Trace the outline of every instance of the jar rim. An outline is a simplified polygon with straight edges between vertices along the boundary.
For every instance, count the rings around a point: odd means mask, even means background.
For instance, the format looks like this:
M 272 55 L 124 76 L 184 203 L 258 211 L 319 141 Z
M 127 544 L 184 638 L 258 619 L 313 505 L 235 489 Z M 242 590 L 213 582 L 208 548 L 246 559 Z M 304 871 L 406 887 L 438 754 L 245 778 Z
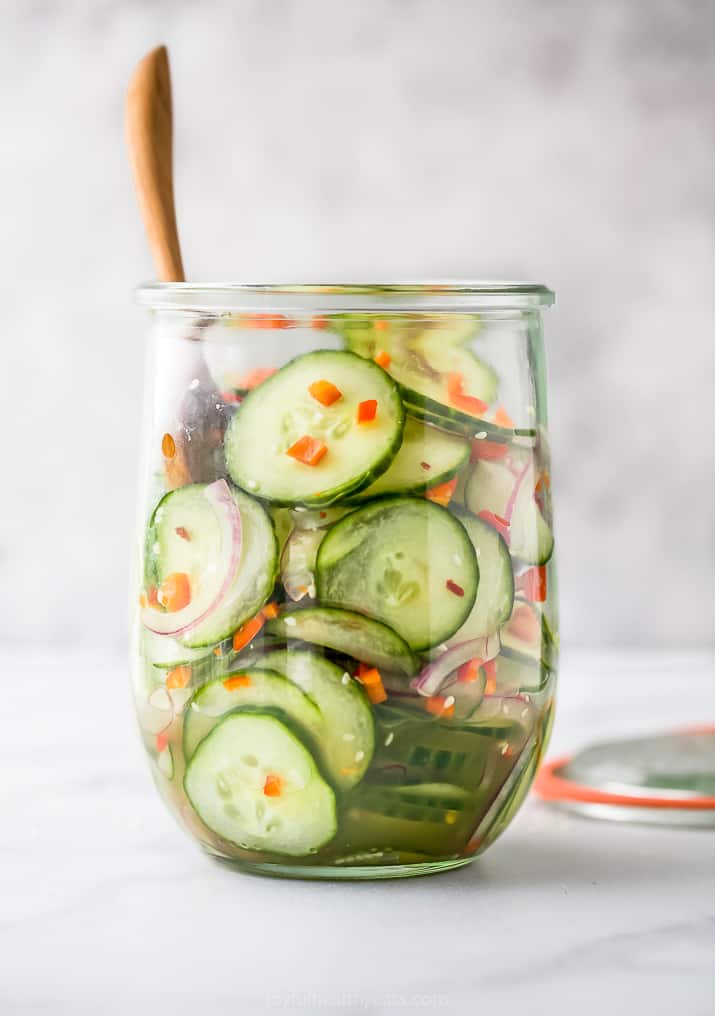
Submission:
M 445 280 L 372 283 L 304 283 L 265 284 L 222 282 L 149 282 L 141 284 L 135 291 L 136 302 L 153 310 L 168 310 L 213 313 L 234 310 L 261 312 L 269 310 L 277 311 L 304 310 L 334 312 L 429 311 L 446 311 L 525 310 L 551 306 L 555 300 L 555 293 L 544 284 L 510 281 Z

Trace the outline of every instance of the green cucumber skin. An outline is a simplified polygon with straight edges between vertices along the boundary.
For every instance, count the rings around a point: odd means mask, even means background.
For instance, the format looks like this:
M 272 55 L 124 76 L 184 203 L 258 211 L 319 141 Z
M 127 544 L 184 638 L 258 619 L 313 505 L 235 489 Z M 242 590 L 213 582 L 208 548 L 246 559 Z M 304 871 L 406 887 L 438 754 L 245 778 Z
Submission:
M 267 633 L 291 640 L 297 640 L 325 646 L 337 652 L 341 652 L 363 662 L 368 662 L 388 670 L 398 670 L 409 676 L 416 674 L 420 666 L 419 660 L 406 643 L 395 631 L 383 622 L 351 610 L 337 607 L 325 606 L 314 607 L 310 606 L 286 611 L 277 618 L 268 622 L 265 626 Z M 343 618 L 347 624 L 364 625 L 366 638 L 372 630 L 376 638 L 381 636 L 395 646 L 395 652 L 391 654 L 379 651 L 373 654 L 371 658 L 351 652 L 346 643 L 342 645 L 333 644 L 338 640 L 318 642 L 301 636 L 301 621 L 314 619 L 319 621 L 323 618 L 339 623 Z M 289 618 L 296 620 L 295 627 L 285 621 Z
M 380 373 L 381 382 L 391 386 L 396 426 L 394 440 L 385 450 L 383 455 L 370 469 L 340 486 L 313 496 L 305 496 L 298 499 L 287 497 L 263 496 L 248 490 L 249 495 L 279 507 L 327 507 L 366 488 L 388 469 L 401 445 L 405 418 L 405 408 L 396 382 L 379 366 L 349 350 L 341 350 L 340 355 L 353 357 L 362 367 L 366 364 Z M 233 418 L 227 429 L 224 444 L 227 471 L 236 485 L 245 490 L 232 472 L 230 463 L 232 443 L 241 413 L 251 400 L 264 399 L 279 376 L 280 372 L 269 378 L 250 392 Z M 317 350 L 311 353 L 298 355 L 283 366 L 282 371 L 306 357 L 318 359 L 324 354 L 335 355 L 335 350 Z
M 336 791 L 348 791 L 362 780 L 370 765 L 375 749 L 375 724 L 372 708 L 363 687 L 351 677 L 347 683 L 343 684 L 343 670 L 319 653 L 310 649 L 289 648 L 285 650 L 274 650 L 261 656 L 251 665 L 258 670 L 273 670 L 285 677 L 312 698 L 326 721 L 325 733 L 316 755 L 322 762 L 321 768 Z M 343 774 L 339 771 L 330 735 L 335 733 L 336 715 L 331 716 L 331 699 L 334 704 L 336 698 L 330 693 L 326 696 L 321 684 L 330 688 L 334 685 L 340 696 L 350 697 L 356 718 L 361 718 L 364 725 L 365 740 L 360 748 L 365 754 L 354 774 Z M 313 686 L 312 674 L 307 675 L 311 685 L 310 689 L 303 686 L 298 678 L 305 675 L 305 667 L 316 666 L 322 679 L 315 682 L 317 687 Z M 346 732 L 355 733 L 357 722 L 346 727 Z M 344 719 L 344 711 L 340 712 L 337 721 Z M 345 743 L 341 741 L 341 748 L 345 751 Z M 291 662 L 296 669 L 291 670 Z M 354 747 L 359 748 L 356 740 Z
M 349 497 L 347 503 L 355 506 L 365 504 L 368 500 L 405 495 L 419 495 L 452 479 L 469 463 L 470 453 L 470 448 L 466 441 L 461 459 L 454 467 L 430 475 L 427 479 L 423 477 L 411 484 L 404 483 L 394 489 L 372 492 L 369 487 Z M 410 407 L 407 407 L 407 420 L 411 417 L 417 421 L 425 424 L 428 429 L 442 431 L 452 437 L 461 436 L 443 427 L 435 426 L 432 422 L 411 413 Z
M 337 800 L 333 788 L 325 779 L 318 761 L 311 751 L 310 746 L 306 744 L 302 733 L 282 710 L 275 708 L 257 708 L 248 706 L 241 709 L 230 712 L 223 716 L 210 733 L 198 746 L 188 764 L 184 775 L 183 786 L 187 799 L 198 817 L 214 835 L 218 836 L 226 843 L 242 851 L 246 849 L 255 850 L 268 855 L 283 856 L 305 856 L 322 848 L 333 840 L 338 830 Z M 202 750 L 209 742 L 211 737 L 223 725 L 238 716 L 265 718 L 270 719 L 281 725 L 287 732 L 311 757 L 316 773 L 324 784 L 326 792 L 332 797 L 333 820 L 328 834 L 318 843 L 313 845 L 310 852 L 299 854 L 288 851 L 282 851 L 274 847 L 259 847 L 245 848 L 239 843 L 227 838 L 207 824 L 202 815 L 200 808 L 194 800 L 188 785 L 193 766 L 200 760 Z
M 233 712 L 255 709 L 265 710 L 278 709 L 289 719 L 296 730 L 300 731 L 301 739 L 314 751 L 317 735 L 322 724 L 322 715 L 317 705 L 312 698 L 292 683 L 284 675 L 269 669 L 260 669 L 257 665 L 225 673 L 205 683 L 195 691 L 186 706 L 182 735 L 182 747 L 184 758 L 188 761 L 195 753 L 201 742 L 221 720 L 225 716 Z M 225 681 L 238 676 L 244 676 L 258 680 L 267 679 L 274 692 L 283 684 L 291 686 L 293 697 L 300 702 L 298 709 L 288 708 L 277 703 L 263 703 L 251 702 L 252 692 L 247 689 L 244 694 L 238 694 L 236 704 L 216 715 L 204 714 L 207 726 L 203 736 L 196 740 L 190 719 L 197 704 L 217 686 Z M 303 713 L 303 719 L 298 714 L 299 708 Z M 226 690 L 227 696 L 232 694 Z M 304 703 L 299 697 L 305 699 Z
M 498 540 L 499 554 L 502 561 L 504 574 L 508 576 L 509 588 L 508 604 L 497 618 L 494 626 L 491 630 L 475 633 L 465 633 L 464 638 L 476 638 L 492 634 L 508 622 L 513 609 L 515 596 L 515 582 L 512 561 L 507 544 L 501 535 L 490 525 L 467 510 L 449 507 L 452 512 L 462 523 L 470 539 L 474 543 L 470 530 L 480 533 L 484 533 L 487 538 Z M 480 564 L 480 582 L 475 600 L 476 607 L 481 587 L 482 569 Z M 459 642 L 461 628 L 452 638 Z M 471 619 L 472 611 L 470 614 L 462 627 L 466 627 Z
M 428 643 L 409 645 L 415 653 L 427 651 L 434 646 L 447 641 L 462 625 L 469 615 L 476 599 L 479 580 L 479 570 L 477 558 L 471 541 L 462 523 L 445 508 L 427 500 L 408 497 L 395 496 L 375 500 L 357 509 L 335 524 L 324 539 L 319 549 L 316 565 L 316 586 L 319 600 L 330 604 L 331 598 L 326 588 L 327 576 L 337 562 L 350 553 L 353 548 L 341 555 L 329 566 L 325 567 L 325 559 L 332 543 L 339 540 L 342 528 L 352 525 L 357 517 L 375 511 L 389 510 L 392 506 L 409 505 L 422 505 L 425 511 L 444 512 L 461 533 L 462 549 L 474 573 L 475 578 L 474 587 L 470 594 L 465 596 L 453 630 L 441 632 L 439 637 Z M 346 604 L 344 609 L 361 609 L 352 604 Z M 389 623 L 382 618 L 377 618 L 390 627 Z
M 512 444 L 517 439 L 532 440 L 536 439 L 536 430 L 532 428 L 504 428 L 492 422 L 466 414 L 455 408 L 447 406 L 404 386 L 400 386 L 402 396 L 408 413 L 446 431 L 468 438 L 473 438 L 476 433 L 486 433 L 486 440 L 502 444 Z
M 237 620 L 232 620 L 218 636 L 214 633 L 209 637 L 195 641 L 191 635 L 180 640 L 193 649 L 212 647 L 232 637 L 233 633 L 254 616 L 269 600 L 275 588 L 279 573 L 279 547 L 274 524 L 269 514 L 259 500 L 240 490 L 242 496 L 250 499 L 263 514 L 272 534 L 272 553 L 264 558 L 264 572 L 261 595 L 244 608 L 243 612 L 237 616 Z
M 272 552 L 266 552 L 263 567 L 263 581 L 260 592 L 243 610 L 227 621 L 224 629 L 199 638 L 192 632 L 177 638 L 190 651 L 212 648 L 231 637 L 234 631 L 256 614 L 269 599 L 275 587 L 279 570 L 278 541 L 273 520 L 260 501 L 238 488 L 229 485 L 232 496 L 238 495 L 239 499 L 246 499 L 261 515 L 261 521 L 265 520 L 272 536 Z M 152 556 L 148 551 L 157 540 L 156 527 L 157 514 L 173 495 L 195 489 L 205 489 L 206 484 L 190 484 L 165 493 L 160 499 L 153 510 L 147 527 L 144 548 L 144 572 L 146 585 L 159 584 L 157 568 L 152 565 Z M 199 631 L 207 625 L 205 620 L 198 626 Z M 196 663 L 205 662 L 194 657 Z M 226 598 L 230 598 L 230 590 Z

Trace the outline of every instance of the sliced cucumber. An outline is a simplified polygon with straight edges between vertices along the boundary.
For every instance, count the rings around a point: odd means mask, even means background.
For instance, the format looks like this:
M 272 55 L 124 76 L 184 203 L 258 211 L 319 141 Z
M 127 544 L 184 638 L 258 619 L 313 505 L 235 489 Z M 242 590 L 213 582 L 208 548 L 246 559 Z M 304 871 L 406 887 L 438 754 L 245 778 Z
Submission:
M 408 416 L 405 423 L 402 445 L 387 471 L 366 489 L 354 497 L 359 500 L 390 494 L 419 493 L 450 480 L 469 459 L 469 445 L 463 440 L 444 431 L 418 421 Z
M 184 718 L 183 737 L 183 747 L 185 758 L 190 758 L 202 740 L 225 714 L 246 706 L 279 708 L 312 738 L 320 737 L 323 727 L 323 718 L 315 702 L 291 681 L 281 674 L 269 670 L 246 669 L 214 679 L 197 690 L 187 706 Z
M 331 528 L 320 547 L 316 565 L 317 588 L 320 600 L 360 611 L 383 621 L 399 633 L 414 651 L 421 651 L 445 641 L 464 623 L 475 601 L 479 576 L 476 554 L 464 528 L 445 508 L 426 500 L 413 498 L 390 498 L 373 502 L 351 513 Z
M 193 605 L 209 605 L 216 594 L 216 584 L 223 572 L 222 562 L 228 552 L 216 514 L 204 493 L 207 485 L 195 484 L 172 491 L 160 501 L 150 521 L 147 540 L 147 580 L 159 586 L 171 573 L 186 573 L 189 577 Z M 221 600 L 202 621 L 180 636 L 180 642 L 191 649 L 214 645 L 228 637 L 265 604 L 274 586 L 277 566 L 277 543 L 271 520 L 258 502 L 234 488 L 230 492 L 239 511 L 242 531 L 240 557 L 235 579 Z
M 294 529 L 286 542 L 281 555 L 280 570 L 281 583 L 292 601 L 296 602 L 306 597 L 315 595 L 315 566 L 318 549 L 326 532 L 321 529 Z
M 546 668 L 541 663 L 513 653 L 504 647 L 496 660 L 496 677 L 498 693 L 502 695 L 523 692 L 536 694 L 544 690 L 548 683 L 552 672 Z
M 142 656 L 155 667 L 162 669 L 171 669 L 185 665 L 191 665 L 204 660 L 211 655 L 211 650 L 206 648 L 190 649 L 177 639 L 167 636 L 158 635 L 145 629 L 142 633 Z
M 312 854 L 333 838 L 337 830 L 335 794 L 321 776 L 312 756 L 287 723 L 270 713 L 235 712 L 225 717 L 203 740 L 188 764 L 183 784 L 191 804 L 206 826 L 223 839 L 244 849 L 298 856 Z
M 383 623 L 356 612 L 339 608 L 319 606 L 297 609 L 281 613 L 278 617 L 268 622 L 266 626 L 267 633 L 289 639 L 295 639 L 323 646 L 348 655 L 357 660 L 390 670 L 395 670 L 411 676 L 419 670 L 419 662 L 405 641 L 394 631 Z
M 545 616 L 534 605 L 517 598 L 510 618 L 501 630 L 500 635 L 503 653 L 519 661 L 536 666 L 542 665 L 548 669 L 554 668 L 558 654 L 558 649 Z M 523 622 L 516 621 L 517 612 L 525 614 L 528 622 L 529 616 L 533 619 L 527 630 Z
M 225 448 L 228 472 L 239 486 L 261 498 L 280 504 L 322 505 L 331 503 L 366 486 L 386 470 L 401 444 L 404 421 L 404 410 L 396 385 L 380 367 L 349 352 L 321 350 L 295 358 L 247 397 L 227 429 Z M 307 465 L 286 453 L 294 444 L 306 435 L 327 445 L 327 451 L 316 465 Z M 311 384 L 322 380 L 329 381 L 342 394 L 332 405 L 326 406 L 316 400 L 309 391 Z M 358 405 L 365 400 L 377 400 L 377 412 L 373 421 L 357 423 Z
M 339 667 L 314 652 L 307 650 L 275 650 L 260 658 L 254 666 L 258 668 L 268 668 L 286 676 L 314 700 L 325 720 L 321 740 L 321 757 L 327 773 L 334 784 L 341 789 L 349 789 L 361 780 L 370 763 L 374 749 L 374 723 L 371 708 L 361 686 Z
M 543 517 L 534 496 L 536 481 L 533 458 L 530 454 L 527 460 L 516 475 L 504 464 L 481 460 L 474 462 L 466 487 L 466 506 L 475 514 L 485 510 L 504 518 L 509 522 L 509 549 L 513 556 L 527 563 L 544 565 L 549 559 L 553 551 L 553 533 Z
M 464 526 L 474 547 L 479 567 L 479 584 L 475 601 L 469 616 L 450 641 L 454 644 L 492 634 L 498 630 L 511 615 L 514 599 L 514 582 L 511 559 L 505 542 L 496 530 L 485 522 L 466 513 L 460 513 L 458 517 Z
M 478 818 L 475 797 L 462 788 L 451 784 L 434 782 L 414 785 L 394 786 L 382 786 L 364 785 L 352 796 L 346 816 L 344 837 L 355 847 L 369 844 L 373 846 L 383 845 L 402 850 L 418 851 L 432 855 L 448 855 L 457 853 L 466 840 Z

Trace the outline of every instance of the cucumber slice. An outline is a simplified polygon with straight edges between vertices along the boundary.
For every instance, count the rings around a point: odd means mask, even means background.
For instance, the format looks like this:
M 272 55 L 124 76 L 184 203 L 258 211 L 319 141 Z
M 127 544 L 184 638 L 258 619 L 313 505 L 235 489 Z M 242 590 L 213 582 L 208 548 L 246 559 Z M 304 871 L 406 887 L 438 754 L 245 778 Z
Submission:
M 411 677 L 419 668 L 419 662 L 405 641 L 394 631 L 383 623 L 356 612 L 333 607 L 308 607 L 284 612 L 266 624 L 266 632 L 287 639 L 295 639 L 323 646 L 348 655 L 357 660 L 390 670 L 400 671 Z
M 215 593 L 215 584 L 222 571 L 221 562 L 227 552 L 218 520 L 209 500 L 203 495 L 206 485 L 196 484 L 173 490 L 160 501 L 150 521 L 147 538 L 148 582 L 158 585 L 170 574 L 180 572 L 189 574 L 192 598 L 208 604 Z M 277 542 L 271 521 L 261 504 L 233 487 L 230 492 L 240 513 L 242 534 L 240 558 L 235 580 L 219 603 L 204 620 L 180 637 L 180 642 L 191 649 L 214 645 L 227 638 L 264 605 L 273 589 L 277 566 Z
M 349 352 L 322 350 L 297 357 L 248 395 L 228 427 L 225 443 L 227 470 L 239 486 L 260 497 L 278 504 L 325 505 L 337 500 L 366 486 L 386 470 L 401 444 L 404 421 L 404 410 L 396 385 L 380 367 Z M 316 465 L 307 465 L 286 454 L 296 441 L 307 435 L 326 444 L 328 451 Z M 310 385 L 319 380 L 329 381 L 343 394 L 330 406 L 321 405 L 309 392 Z M 377 400 L 377 412 L 373 422 L 357 423 L 358 404 L 369 399 Z
M 167 636 L 161 636 L 144 629 L 142 633 L 142 654 L 143 658 L 159 669 L 171 669 L 185 665 L 191 665 L 206 659 L 212 654 L 208 648 L 190 649 L 177 639 Z
M 502 695 L 520 693 L 522 692 L 536 694 L 544 690 L 547 686 L 552 672 L 538 661 L 534 661 L 503 648 L 500 654 L 496 659 L 496 677 L 498 693 Z
M 314 738 L 320 737 L 323 726 L 323 718 L 315 702 L 292 682 L 281 674 L 269 670 L 245 669 L 213 680 L 198 689 L 188 704 L 185 712 L 183 732 L 183 750 L 186 759 L 190 758 L 202 740 L 225 714 L 247 706 L 280 708 L 299 728 Z
M 184 780 L 184 787 L 192 806 L 206 826 L 223 839 L 241 848 L 297 856 L 312 854 L 332 839 L 337 831 L 336 803 L 333 791 L 322 778 L 311 754 L 287 724 L 271 713 L 236 713 L 228 714 L 203 740 L 188 764 Z M 277 793 L 265 793 L 270 785 Z
M 501 630 L 500 635 L 503 653 L 514 658 L 518 661 L 551 670 L 555 665 L 558 655 L 558 649 L 545 615 L 532 604 L 517 598 L 510 619 Z M 528 612 L 532 616 L 533 622 L 530 626 L 534 633 L 527 636 L 524 632 L 524 624 L 512 623 L 518 612 Z
M 474 796 L 462 788 L 448 783 L 434 783 L 400 786 L 380 786 L 364 785 L 351 799 L 345 818 L 344 837 L 354 847 L 383 844 L 399 850 L 410 850 L 435 855 L 448 855 L 457 853 L 466 841 L 479 816 Z
M 367 488 L 354 496 L 356 501 L 388 494 L 416 494 L 450 480 L 469 459 L 469 446 L 464 440 L 409 417 L 405 421 L 402 446 L 386 472 Z
M 506 543 L 495 529 L 482 520 L 460 512 L 459 517 L 474 547 L 479 567 L 479 584 L 475 601 L 469 616 L 449 642 L 453 644 L 490 635 L 497 631 L 511 615 L 514 601 L 514 581 L 511 560 Z
M 414 651 L 425 650 L 450 638 L 464 623 L 474 604 L 479 577 L 476 554 L 464 528 L 446 509 L 429 501 L 415 498 L 391 498 L 373 502 L 345 517 L 328 532 L 319 549 L 316 567 L 317 590 L 320 600 L 364 612 L 383 621 L 399 633 Z
M 500 463 L 481 460 L 475 461 L 466 486 L 466 505 L 475 515 L 484 509 L 509 520 L 509 550 L 514 557 L 531 564 L 545 564 L 552 555 L 554 543 L 552 531 L 544 519 L 534 496 L 536 481 L 533 457 L 529 455 L 527 461 L 516 476 L 507 466 Z
M 319 546 L 326 532 L 322 529 L 294 529 L 286 543 L 281 555 L 280 568 L 281 582 L 290 599 L 296 602 L 307 596 L 315 597 L 315 565 Z
M 349 789 L 361 780 L 370 763 L 374 750 L 374 723 L 371 708 L 362 687 L 338 666 L 309 650 L 275 650 L 262 657 L 253 665 L 257 668 L 267 668 L 284 675 L 314 700 L 323 717 L 324 725 L 320 740 L 321 756 L 326 772 L 335 786 L 341 789 Z

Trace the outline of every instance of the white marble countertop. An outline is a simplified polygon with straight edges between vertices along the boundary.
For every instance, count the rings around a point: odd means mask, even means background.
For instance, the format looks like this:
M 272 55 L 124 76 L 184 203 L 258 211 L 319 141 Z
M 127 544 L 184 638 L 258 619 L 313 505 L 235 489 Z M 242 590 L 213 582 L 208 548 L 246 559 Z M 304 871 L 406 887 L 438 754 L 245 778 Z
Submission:
M 488 1004 L 499 1015 L 542 1013 L 617 1014 L 715 1014 L 715 831 L 673 830 L 603 824 L 566 815 L 530 799 L 501 841 L 466 869 L 430 878 L 359 884 L 287 882 L 237 874 L 206 858 L 174 825 L 155 794 L 134 730 L 123 660 L 114 653 L 1 652 L 4 727 L 0 747 L 0 1013 L 87 1013 L 260 1014 L 280 1011 L 349 1015 L 433 1011 L 472 1015 Z M 660 729 L 669 725 L 712 722 L 715 715 L 715 660 L 712 655 L 658 656 L 574 654 L 564 660 L 560 708 L 552 751 L 570 750 L 597 736 Z

